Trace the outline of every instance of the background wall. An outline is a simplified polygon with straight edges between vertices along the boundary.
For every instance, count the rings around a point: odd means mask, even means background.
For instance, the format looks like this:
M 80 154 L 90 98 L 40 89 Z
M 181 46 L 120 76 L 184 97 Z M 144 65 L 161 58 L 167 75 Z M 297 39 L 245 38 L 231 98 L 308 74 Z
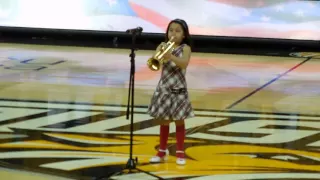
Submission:
M 169 21 L 178 17 L 186 20 L 189 24 L 195 47 L 194 51 L 203 52 L 225 52 L 227 47 L 229 53 L 254 53 L 275 54 L 276 50 L 287 52 L 292 51 L 318 48 L 320 40 L 320 1 L 296 0 L 189 0 L 60 0 L 0 0 L 0 29 L 1 41 L 10 42 L 44 43 L 53 44 L 108 47 L 123 48 L 130 48 L 131 36 L 124 33 L 127 29 L 139 26 L 143 27 L 144 33 L 138 40 L 138 47 L 142 49 L 154 49 L 163 39 L 163 34 Z M 275 50 L 265 52 L 266 48 Z
M 290 39 L 313 40 L 320 40 L 320 1 L 280 0 L 169 0 L 60 0 L 1 0 L 0 5 L 1 15 L 0 26 L 7 26 L 62 29 L 88 30 L 109 31 L 121 31 L 138 26 L 144 27 L 144 32 L 153 33 L 163 33 L 169 21 L 174 18 L 178 17 L 186 20 L 190 25 L 191 33 L 195 35 L 223 36 L 252 37 Z

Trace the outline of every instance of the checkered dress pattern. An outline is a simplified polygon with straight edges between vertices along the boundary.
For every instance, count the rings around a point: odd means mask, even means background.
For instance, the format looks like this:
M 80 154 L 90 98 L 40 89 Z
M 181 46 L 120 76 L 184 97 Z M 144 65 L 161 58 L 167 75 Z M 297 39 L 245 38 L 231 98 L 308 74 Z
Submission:
M 151 100 L 148 110 L 148 114 L 153 117 L 157 119 L 168 120 L 183 120 L 189 118 L 194 117 L 194 113 L 189 98 L 187 89 L 187 85 L 185 76 L 186 72 L 182 69 L 177 66 L 174 62 L 168 61 L 167 63 L 163 64 L 162 69 L 161 77 Z M 183 50 L 184 45 L 182 45 L 173 50 L 173 55 L 180 57 L 182 56 Z

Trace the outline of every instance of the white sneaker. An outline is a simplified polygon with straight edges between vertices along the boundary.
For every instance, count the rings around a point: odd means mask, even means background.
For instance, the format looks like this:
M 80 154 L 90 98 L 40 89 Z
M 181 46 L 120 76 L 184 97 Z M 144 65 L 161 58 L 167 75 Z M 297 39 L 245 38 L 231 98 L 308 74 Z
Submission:
M 186 163 L 186 162 L 185 158 L 177 158 L 176 163 L 178 165 L 185 165 Z M 176 151 L 176 153 L 184 153 L 184 151 Z
M 186 163 L 186 162 L 185 158 L 177 158 L 176 163 L 178 165 L 185 165 Z
M 158 163 L 163 162 L 168 160 L 169 150 L 167 149 L 165 150 L 159 149 L 160 152 L 165 152 L 165 155 L 162 157 L 156 156 L 152 157 L 149 161 L 151 162 L 149 163 Z

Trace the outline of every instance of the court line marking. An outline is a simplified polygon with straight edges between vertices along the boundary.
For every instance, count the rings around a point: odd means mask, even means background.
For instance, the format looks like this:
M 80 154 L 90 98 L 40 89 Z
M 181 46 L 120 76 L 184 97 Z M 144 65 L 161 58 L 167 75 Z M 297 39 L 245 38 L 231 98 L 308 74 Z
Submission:
M 62 109 L 68 105 L 74 107 L 74 106 L 79 107 L 74 109 L 93 110 L 102 110 L 106 108 L 108 109 L 111 108 L 126 108 L 121 111 L 125 111 L 127 107 L 127 105 L 119 104 L 101 104 L 85 102 L 65 101 L 50 101 L 36 100 L 14 99 L 8 99 L 0 98 L 0 104 L 1 107 L 16 107 L 33 108 L 33 106 L 28 106 L 28 103 L 35 104 L 42 104 L 42 108 L 37 106 L 36 108 L 45 109 L 48 107 L 47 104 L 51 104 L 50 107 L 57 105 L 57 109 Z M 306 114 L 298 113 L 298 114 L 290 112 L 269 112 L 249 111 L 231 110 L 223 109 L 225 110 L 211 109 L 200 109 L 196 108 L 193 110 L 200 113 L 198 114 L 209 113 L 228 113 L 251 114 L 257 114 L 272 115 L 272 116 L 276 115 L 289 116 L 296 115 L 300 117 L 302 116 L 307 117 L 320 117 L 320 115 L 310 114 Z M 141 108 L 142 109 L 144 113 L 148 107 L 149 106 L 143 105 L 136 105 L 134 106 L 135 112 L 141 112 Z M 59 104 L 62 105 L 61 108 L 59 108 Z M 88 107 L 86 108 L 82 109 L 84 108 L 82 107 Z M 5 103 L 1 104 L 3 102 Z
M 312 59 L 312 57 L 310 57 L 308 58 L 296 65 L 291 68 L 285 72 L 281 74 L 280 74 L 268 82 L 256 89 L 251 92 L 245 96 L 236 101 L 230 105 L 226 107 L 227 110 L 232 108 L 234 107 L 251 96 L 258 92 L 269 85 L 278 80 L 282 77 L 286 75 L 300 66 Z
M 37 102 L 38 103 L 32 102 L 20 102 L 4 101 L 0 101 L 0 107 L 13 108 L 24 108 L 28 109 L 28 108 L 51 109 L 69 109 L 81 111 L 99 111 L 103 112 L 108 111 L 125 111 L 128 109 L 124 106 L 115 106 L 117 105 L 111 106 L 102 106 L 78 104 L 72 104 L 64 103 L 66 104 L 58 103 L 54 103 L 46 102 L 48 103 L 42 102 L 43 103 Z M 254 112 L 235 112 L 221 111 L 217 110 L 215 111 L 211 110 L 207 111 L 199 111 L 195 110 L 195 115 L 210 116 L 228 117 L 231 116 L 241 117 L 260 118 L 273 118 L 288 119 L 311 120 L 320 120 L 320 116 L 308 116 L 293 114 L 279 114 L 275 113 L 273 114 L 269 114 L 257 112 L 253 113 Z M 147 113 L 147 107 L 134 107 L 134 112 L 137 113 L 143 114 Z

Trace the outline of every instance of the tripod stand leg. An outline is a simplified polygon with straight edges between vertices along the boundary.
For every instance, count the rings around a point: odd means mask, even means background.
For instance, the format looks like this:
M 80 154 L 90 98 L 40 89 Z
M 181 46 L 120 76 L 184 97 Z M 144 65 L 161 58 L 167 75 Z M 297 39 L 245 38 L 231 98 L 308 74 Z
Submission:
M 129 83 L 128 98 L 127 108 L 126 119 L 129 119 L 129 113 L 130 109 L 129 111 L 130 100 L 132 99 L 130 99 L 132 95 L 132 67 L 130 71 Z
M 131 99 L 129 97 L 129 101 L 131 100 L 131 103 L 130 122 L 131 120 L 130 125 L 130 156 L 128 160 L 126 165 L 126 169 L 129 169 L 129 171 L 136 168 L 136 162 L 133 158 L 132 156 L 133 152 L 133 116 L 134 110 L 133 112 L 134 104 L 134 77 L 132 74 L 130 77 L 130 81 L 129 94 L 131 94 Z M 129 114 L 127 110 L 127 118 Z

